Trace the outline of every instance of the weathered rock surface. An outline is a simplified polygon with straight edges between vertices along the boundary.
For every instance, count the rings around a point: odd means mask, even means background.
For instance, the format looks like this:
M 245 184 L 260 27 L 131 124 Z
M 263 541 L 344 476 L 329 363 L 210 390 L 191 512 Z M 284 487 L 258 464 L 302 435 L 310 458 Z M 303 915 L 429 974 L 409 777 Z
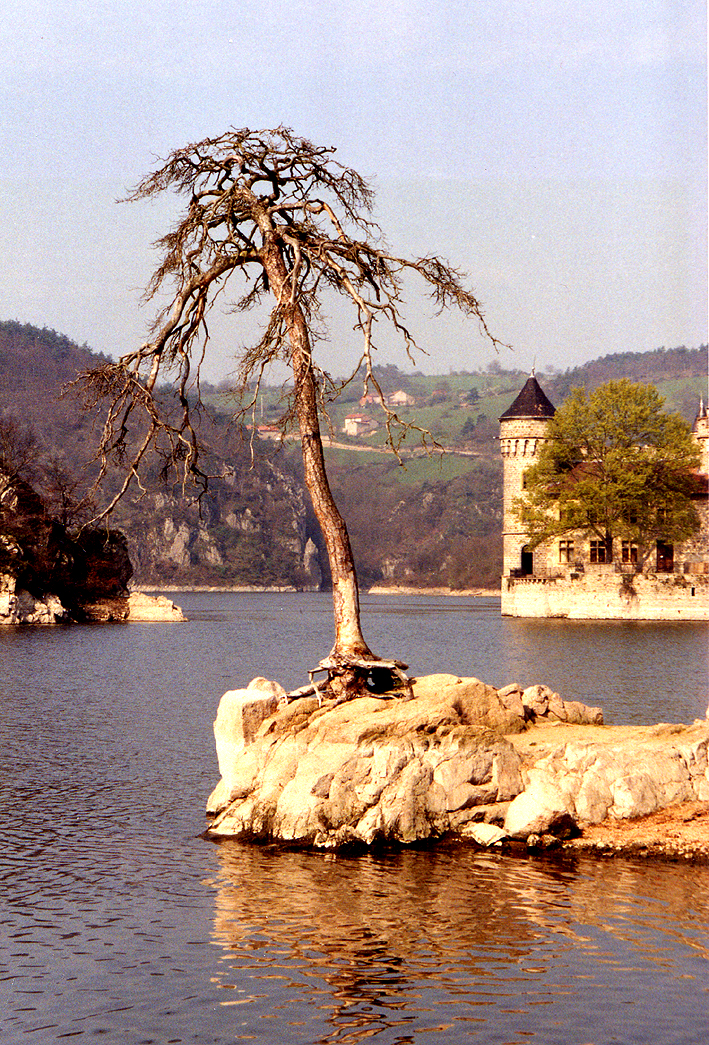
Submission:
M 11 573 L 0 573 L 0 624 L 14 625 L 18 624 L 49 625 L 61 623 L 68 619 L 68 612 L 55 595 L 36 596 L 22 588 L 18 588 L 16 579 Z
M 548 687 L 544 685 L 533 685 L 523 690 L 516 682 L 499 690 L 498 694 L 505 707 L 524 717 L 525 721 L 529 723 L 545 722 L 554 723 L 564 723 L 584 725 L 589 724 L 599 725 L 603 723 L 603 713 L 600 707 L 589 707 L 577 701 L 565 701 Z
M 208 812 L 216 816 L 207 829 L 211 835 L 264 840 L 271 839 L 329 848 L 347 844 L 408 843 L 453 833 L 477 839 L 470 826 L 481 821 L 488 826 L 477 832 L 487 845 L 500 838 L 499 828 L 488 829 L 503 820 L 509 804 L 523 789 L 522 759 L 508 738 L 527 729 L 529 722 L 548 715 L 550 703 L 556 707 L 554 722 L 584 716 L 578 707 L 570 709 L 551 691 L 535 686 L 533 694 L 514 686 L 499 692 L 476 679 L 462 679 L 452 675 L 435 675 L 413 680 L 414 699 L 365 697 L 339 706 L 305 697 L 287 705 L 282 689 L 260 678 L 245 690 L 231 691 L 222 698 L 214 729 L 222 779 L 208 801 Z M 601 712 L 585 708 L 586 721 L 595 721 Z
M 93 622 L 184 622 L 185 618 L 180 607 L 164 596 L 151 596 L 141 592 L 130 592 L 132 593 L 100 598 L 82 603 L 81 608 L 82 619 Z
M 142 592 L 130 592 L 127 600 L 128 606 L 127 620 L 132 621 L 155 622 L 184 622 L 185 618 L 180 607 L 163 595 L 152 596 Z
M 696 800 L 709 803 L 709 772 L 707 752 L 709 743 L 709 721 L 688 725 L 661 725 L 650 727 L 611 727 L 575 731 L 567 738 L 563 726 L 548 730 L 537 746 L 542 748 L 533 754 L 526 743 L 518 748 L 523 760 L 524 791 L 511 802 L 503 825 L 508 836 L 523 839 L 532 834 L 561 833 L 571 821 L 579 826 L 599 823 L 607 819 L 634 819 L 682 802 Z

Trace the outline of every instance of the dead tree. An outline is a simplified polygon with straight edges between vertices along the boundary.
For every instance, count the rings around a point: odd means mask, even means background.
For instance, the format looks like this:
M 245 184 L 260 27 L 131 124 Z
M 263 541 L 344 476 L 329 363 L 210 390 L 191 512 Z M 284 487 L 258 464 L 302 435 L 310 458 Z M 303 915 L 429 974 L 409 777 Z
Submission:
M 408 270 L 422 277 L 439 311 L 453 305 L 477 320 L 492 343 L 476 297 L 464 288 L 460 274 L 436 256 L 402 260 L 380 246 L 380 230 L 369 218 L 373 193 L 360 175 L 335 161 L 332 148 L 318 147 L 281 127 L 265 131 L 237 130 L 179 149 L 130 193 L 128 200 L 141 200 L 171 190 L 186 198 L 187 211 L 158 243 L 162 259 L 145 294 L 148 299 L 169 284 L 172 301 L 156 318 L 149 340 L 138 349 L 84 376 L 94 397 L 108 397 L 109 404 L 101 447 L 103 474 L 111 456 L 122 457 L 127 466 L 124 483 L 105 511 L 110 511 L 139 473 L 149 449 L 159 443 L 184 477 L 204 481 L 190 403 L 199 392 L 199 369 L 209 337 L 208 311 L 236 273 L 246 280 L 246 293 L 231 304 L 234 310 L 245 311 L 265 299 L 271 300 L 270 314 L 259 342 L 240 356 L 238 378 L 244 413 L 255 404 L 264 371 L 277 360 L 288 364 L 294 384 L 282 424 L 293 420 L 299 428 L 306 484 L 323 534 L 331 569 L 336 639 L 332 652 L 314 669 L 327 672 L 326 684 L 339 698 L 358 694 L 376 677 L 401 676 L 402 664 L 378 659 L 370 650 L 362 634 L 356 571 L 347 530 L 327 482 L 319 415 L 339 387 L 313 360 L 313 329 L 319 324 L 322 296 L 333 291 L 351 302 L 355 328 L 361 337 L 361 355 L 354 371 L 364 370 L 365 391 L 375 388 L 386 411 L 388 440 L 395 451 L 408 426 L 387 406 L 373 372 L 374 324 L 386 324 L 402 339 L 410 356 L 416 345 L 400 312 L 402 279 Z M 177 391 L 178 415 L 164 416 L 156 393 L 158 377 L 170 379 Z M 140 440 L 130 444 L 127 436 L 139 412 L 143 415 Z

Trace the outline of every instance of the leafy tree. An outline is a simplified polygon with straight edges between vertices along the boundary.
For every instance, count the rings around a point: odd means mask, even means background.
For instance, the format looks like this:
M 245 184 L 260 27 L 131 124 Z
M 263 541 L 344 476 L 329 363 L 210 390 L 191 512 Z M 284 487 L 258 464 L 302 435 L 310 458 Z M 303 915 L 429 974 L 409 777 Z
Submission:
M 281 127 L 267 131 L 235 130 L 177 150 L 128 197 L 139 201 L 172 190 L 186 198 L 186 212 L 159 242 L 163 257 L 147 290 L 148 298 L 171 284 L 170 304 L 158 314 L 150 339 L 139 348 L 85 376 L 94 397 L 108 396 L 109 408 L 101 447 L 104 469 L 111 456 L 123 456 L 127 464 L 126 481 L 106 509 L 110 510 L 140 472 L 149 449 L 155 447 L 181 469 L 182 477 L 204 481 L 190 396 L 199 393 L 199 366 L 208 342 L 208 311 L 235 275 L 244 279 L 246 290 L 231 302 L 234 311 L 246 311 L 270 296 L 271 310 L 258 344 L 241 351 L 238 371 L 239 389 L 251 390 L 243 410 L 255 405 L 264 371 L 277 359 L 290 366 L 293 384 L 283 423 L 295 422 L 299 428 L 306 484 L 323 534 L 331 570 L 336 638 L 332 653 L 320 663 L 338 697 L 359 693 L 373 672 L 401 673 L 397 662 L 381 661 L 372 654 L 361 632 L 357 580 L 348 534 L 329 487 L 321 441 L 319 412 L 341 388 L 314 360 L 313 350 L 322 331 L 321 303 L 326 292 L 336 292 L 352 305 L 355 331 L 360 332 L 364 390 L 375 389 L 385 410 L 388 438 L 394 450 L 409 427 L 386 404 L 372 367 L 377 323 L 394 330 L 410 355 L 416 344 L 401 314 L 402 277 L 408 272 L 421 276 L 439 310 L 453 305 L 478 321 L 489 336 L 478 301 L 463 285 L 460 275 L 437 256 L 406 260 L 391 254 L 381 245 L 380 230 L 369 218 L 373 193 L 360 175 L 334 161 L 332 148 L 319 147 Z M 159 377 L 167 372 L 176 394 L 171 413 L 157 393 Z M 143 418 L 137 443 L 131 444 L 127 435 L 137 413 Z
M 654 387 L 621 380 L 608 382 L 588 395 L 584 388 L 576 388 L 550 421 L 547 441 L 542 448 L 537 463 L 525 473 L 525 495 L 514 502 L 517 515 L 534 546 L 556 536 L 576 531 L 604 542 L 606 562 L 613 561 L 614 541 L 624 540 L 637 548 L 637 565 L 640 569 L 659 540 L 669 543 L 684 540 L 697 531 L 700 522 L 692 499 L 697 487 L 692 471 L 699 464 L 699 453 L 686 423 L 677 415 L 663 412 L 664 401 Z

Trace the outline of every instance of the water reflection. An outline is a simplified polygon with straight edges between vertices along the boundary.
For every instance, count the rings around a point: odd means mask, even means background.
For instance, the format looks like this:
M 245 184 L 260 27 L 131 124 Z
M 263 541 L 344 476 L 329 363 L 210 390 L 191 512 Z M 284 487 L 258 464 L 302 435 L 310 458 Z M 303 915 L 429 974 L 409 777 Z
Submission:
M 698 896 L 696 870 L 621 862 L 580 861 L 566 864 L 494 858 L 461 849 L 349 858 L 251 848 L 224 842 L 219 848 L 220 877 L 216 882 L 214 940 L 222 949 L 222 966 L 214 981 L 225 992 L 221 1005 L 241 1006 L 243 1035 L 262 1034 L 267 1019 L 271 1041 L 357 1042 L 369 1038 L 390 1042 L 415 1041 L 420 1033 L 437 1033 L 442 1041 L 640 1041 L 652 1021 L 653 1041 L 675 1040 L 662 1035 L 662 1021 L 674 1021 L 693 992 L 706 994 L 708 909 L 705 892 Z M 626 1038 L 615 1037 L 621 1005 Z M 587 1037 L 569 1039 L 569 1028 Z M 709 1034 L 705 1003 L 703 1025 Z
M 189 622 L 178 627 L 139 625 L 58 629 L 0 629 L 0 910 L 0 1039 L 4 1045 L 82 1038 L 112 1045 L 227 1045 L 244 1039 L 289 1045 L 375 1040 L 378 1045 L 415 1041 L 502 1043 L 672 1043 L 709 1040 L 707 1021 L 707 869 L 626 864 L 522 864 L 451 850 L 347 859 L 207 843 L 196 838 L 216 772 L 212 723 L 221 693 L 279 665 L 286 685 L 299 685 L 333 639 L 330 597 L 185 593 Z M 453 671 L 497 681 L 544 679 L 565 695 L 614 709 L 613 719 L 690 720 L 706 707 L 706 627 L 569 625 L 501 620 L 495 601 L 366 598 L 367 633 L 377 637 L 377 649 L 408 658 L 414 671 Z

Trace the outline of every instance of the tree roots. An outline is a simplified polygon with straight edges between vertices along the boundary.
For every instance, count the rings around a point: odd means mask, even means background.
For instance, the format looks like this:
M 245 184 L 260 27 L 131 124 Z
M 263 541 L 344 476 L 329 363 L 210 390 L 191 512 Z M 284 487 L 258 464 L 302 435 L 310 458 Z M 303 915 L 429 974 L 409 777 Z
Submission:
M 286 694 L 287 702 L 303 697 L 314 695 L 319 699 L 334 698 L 337 704 L 362 696 L 387 697 L 400 696 L 408 700 L 414 697 L 411 681 L 405 673 L 408 665 L 398 660 L 383 660 L 375 657 L 363 658 L 336 655 L 332 654 L 319 662 L 316 668 L 309 671 L 310 683 Z M 326 671 L 326 677 L 320 681 L 315 681 L 315 675 Z

